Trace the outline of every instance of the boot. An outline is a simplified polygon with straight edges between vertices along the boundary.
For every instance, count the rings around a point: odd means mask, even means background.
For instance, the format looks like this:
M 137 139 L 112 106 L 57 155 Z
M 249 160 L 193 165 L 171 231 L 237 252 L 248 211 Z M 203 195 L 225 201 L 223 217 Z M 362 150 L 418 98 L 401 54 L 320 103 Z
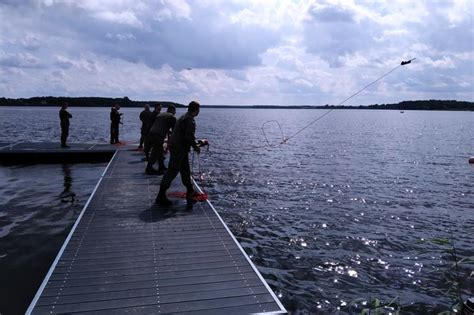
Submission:
M 159 172 L 153 168 L 151 167 L 147 167 L 145 171 L 145 174 L 150 175 L 159 175 Z
M 196 203 L 197 202 L 195 198 L 196 192 L 193 188 L 189 188 L 187 189 L 186 200 L 188 205 L 191 205 Z
M 163 206 L 169 206 L 173 203 L 167 198 L 166 193 L 166 191 L 164 191 L 160 189 L 160 190 L 156 198 L 155 203 L 159 204 Z
M 158 175 L 163 175 L 167 169 L 164 165 L 165 164 L 160 163 L 158 170 Z

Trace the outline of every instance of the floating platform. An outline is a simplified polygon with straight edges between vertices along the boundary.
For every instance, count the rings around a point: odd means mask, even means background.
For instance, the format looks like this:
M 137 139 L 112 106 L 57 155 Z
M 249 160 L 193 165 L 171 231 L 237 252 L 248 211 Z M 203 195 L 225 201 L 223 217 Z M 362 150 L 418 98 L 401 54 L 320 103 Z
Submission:
M 209 201 L 197 203 L 189 210 L 184 199 L 172 199 L 173 205 L 169 207 L 158 206 L 154 203 L 161 177 L 144 175 L 143 153 L 122 148 L 116 151 L 79 216 L 27 311 L 28 314 L 86 313 L 115 314 L 154 314 L 175 313 L 210 314 L 285 313 L 287 312 Z M 176 178 L 168 192 L 183 191 L 180 179 Z
M 59 143 L 43 143 L 0 143 L 0 164 L 6 165 L 11 164 L 43 164 L 66 163 L 86 163 L 109 162 L 111 158 L 119 146 L 108 144 L 81 144 L 75 143 L 69 144 L 70 148 L 61 148 Z

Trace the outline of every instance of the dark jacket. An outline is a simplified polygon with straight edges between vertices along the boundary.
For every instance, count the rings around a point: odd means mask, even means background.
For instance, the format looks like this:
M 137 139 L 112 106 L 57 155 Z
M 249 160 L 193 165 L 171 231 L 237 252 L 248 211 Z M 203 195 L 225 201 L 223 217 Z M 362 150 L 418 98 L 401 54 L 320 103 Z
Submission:
M 153 110 L 151 113 L 151 124 L 149 125 L 153 125 L 154 122 L 156 118 L 160 113 L 159 111 Z
M 170 140 L 170 146 L 172 149 L 183 150 L 187 152 L 190 150 L 190 146 L 196 149 L 198 148 L 196 142 L 195 138 L 195 134 L 196 126 L 194 118 L 188 111 L 178 119 L 175 126 L 173 133 Z
M 112 123 L 113 124 L 117 124 L 117 126 L 120 122 L 121 115 L 116 108 L 112 108 L 110 114 L 110 119 Z
M 148 132 L 153 123 L 154 115 L 151 111 L 144 110 L 140 113 L 139 118 L 142 123 L 142 131 Z
M 164 139 L 169 132 L 174 129 L 177 120 L 173 114 L 166 112 L 157 115 L 153 124 L 151 128 L 150 129 L 150 134 L 157 136 L 161 139 L 164 140 Z
M 65 109 L 61 108 L 59 112 L 60 122 L 61 126 L 68 126 L 70 125 L 69 120 L 73 116 Z

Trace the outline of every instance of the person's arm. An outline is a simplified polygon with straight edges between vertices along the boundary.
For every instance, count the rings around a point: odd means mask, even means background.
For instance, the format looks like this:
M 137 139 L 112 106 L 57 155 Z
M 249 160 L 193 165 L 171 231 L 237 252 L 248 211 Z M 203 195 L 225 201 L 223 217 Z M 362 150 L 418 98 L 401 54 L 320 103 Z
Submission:
M 185 131 L 184 138 L 187 144 L 191 145 L 195 151 L 199 153 L 200 151 L 200 149 L 197 144 L 195 138 L 195 132 L 196 128 L 194 119 L 188 119 L 186 122 L 186 126 Z
M 174 116 L 170 118 L 170 129 L 172 133 L 176 124 L 177 119 Z
M 166 131 L 166 136 L 167 136 L 169 140 L 170 138 L 172 133 L 173 133 L 176 122 L 176 118 L 173 116 L 172 116 L 168 118 L 170 128 Z

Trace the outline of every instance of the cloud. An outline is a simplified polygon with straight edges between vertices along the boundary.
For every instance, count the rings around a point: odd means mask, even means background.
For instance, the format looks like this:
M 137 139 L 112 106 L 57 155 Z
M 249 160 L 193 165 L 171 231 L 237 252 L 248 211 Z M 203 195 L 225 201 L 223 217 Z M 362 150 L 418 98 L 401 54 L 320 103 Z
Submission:
M 177 69 L 192 67 L 199 68 L 240 69 L 261 64 L 260 54 L 279 41 L 277 32 L 255 25 L 246 25 L 241 23 L 229 24 L 227 16 L 218 14 L 218 8 L 214 5 L 202 5 L 192 11 L 184 2 L 158 1 L 136 3 L 131 1 L 112 2 L 110 6 L 90 1 L 81 2 L 52 1 L 36 10 L 32 5 L 29 9 L 40 11 L 40 17 L 30 16 L 43 31 L 58 39 L 58 47 L 70 52 L 87 49 L 89 51 L 132 62 L 142 62 L 151 67 L 159 68 L 166 63 Z M 60 47 L 60 39 L 64 39 L 64 47 Z M 54 26 L 61 25 L 61 29 Z
M 68 69 L 72 67 L 74 67 L 78 70 L 83 70 L 87 72 L 93 73 L 97 72 L 97 69 L 96 62 L 90 59 L 86 59 L 82 58 L 78 59 L 71 59 L 65 56 L 61 55 L 57 55 L 55 56 L 56 60 L 56 65 L 63 69 Z
M 3 66 L 8 67 L 31 68 L 36 68 L 41 67 L 40 60 L 33 55 L 29 53 L 19 53 L 15 54 L 11 53 L 7 53 L 0 50 L 0 65 Z
M 77 1 L 55 0 L 3 1 L 0 5 L 0 73 L 9 80 L 0 79 L 0 94 L 11 97 L 24 97 L 40 95 L 89 95 L 122 97 L 126 95 L 135 99 L 168 99 L 185 103 L 196 98 L 206 104 L 336 104 L 399 64 L 401 60 L 417 57 L 415 62 L 394 72 L 350 101 L 351 105 L 395 102 L 417 97 L 472 100 L 474 56 L 472 18 L 473 10 L 471 1 L 360 2 L 331 0 L 323 1 L 302 0 L 296 1 L 250 0 L 206 1 L 164 0 Z
M 321 57 L 334 67 L 342 67 L 341 58 L 346 56 L 378 45 L 376 38 L 382 34 L 379 28 L 375 27 L 375 22 L 365 18 L 358 18 L 356 12 L 349 7 L 345 7 L 341 5 L 321 4 L 314 4 L 309 9 L 307 13 L 307 18 L 304 22 L 304 44 L 308 52 L 317 55 Z
M 449 68 L 451 69 L 455 68 L 455 64 L 453 60 L 449 57 L 443 57 L 442 59 L 432 60 L 430 57 L 426 58 L 425 62 L 435 68 L 445 69 Z

